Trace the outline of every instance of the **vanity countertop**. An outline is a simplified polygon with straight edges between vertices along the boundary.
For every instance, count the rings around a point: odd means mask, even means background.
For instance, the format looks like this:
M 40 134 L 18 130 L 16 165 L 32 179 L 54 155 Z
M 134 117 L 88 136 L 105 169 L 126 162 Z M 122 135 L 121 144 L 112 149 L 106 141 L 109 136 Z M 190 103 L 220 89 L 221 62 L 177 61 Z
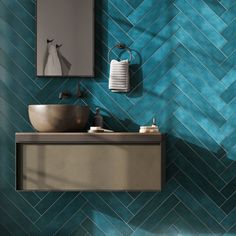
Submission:
M 66 133 L 68 132 L 58 133 L 50 133 L 24 132 L 16 133 L 15 137 L 16 139 L 16 143 L 159 143 L 165 141 L 165 134 L 155 133 L 147 133 L 129 132 L 125 132 L 119 133 L 121 132 L 105 133 L 78 133 L 74 132 Z

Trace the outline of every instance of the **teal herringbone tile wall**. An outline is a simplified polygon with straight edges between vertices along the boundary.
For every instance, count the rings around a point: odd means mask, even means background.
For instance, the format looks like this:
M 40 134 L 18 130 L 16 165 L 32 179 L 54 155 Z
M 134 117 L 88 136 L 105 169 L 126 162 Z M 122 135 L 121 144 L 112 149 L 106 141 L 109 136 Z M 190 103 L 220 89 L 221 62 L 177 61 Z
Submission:
M 35 75 L 35 0 L 0 0 L 0 174 L 0 235 L 118 235 L 236 235 L 236 107 L 236 0 L 96 0 L 96 79 L 79 79 L 87 96 L 82 100 L 69 99 L 68 103 L 88 103 L 93 111 L 96 106 L 101 107 L 105 118 L 106 126 L 117 131 L 136 131 L 139 125 L 149 123 L 154 115 L 158 120 L 161 131 L 168 133 L 167 157 L 167 184 L 163 192 L 111 192 L 107 193 L 95 192 L 72 193 L 56 192 L 43 193 L 37 192 L 27 193 L 15 191 L 14 136 L 15 132 L 32 130 L 27 117 L 27 105 L 34 103 L 58 103 L 58 93 L 64 89 L 75 91 L 78 79 L 38 79 Z M 134 58 L 131 68 L 132 76 L 132 91 L 128 94 L 113 94 L 107 89 L 108 71 L 107 53 L 109 48 L 119 41 L 125 43 L 133 50 Z

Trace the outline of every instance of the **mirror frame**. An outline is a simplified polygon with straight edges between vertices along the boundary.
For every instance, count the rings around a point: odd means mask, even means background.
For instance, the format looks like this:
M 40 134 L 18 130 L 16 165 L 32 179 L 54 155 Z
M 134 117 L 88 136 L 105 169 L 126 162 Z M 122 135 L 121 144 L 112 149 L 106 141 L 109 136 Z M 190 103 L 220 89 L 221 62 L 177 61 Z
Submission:
M 58 75 L 53 76 L 37 75 L 37 69 L 38 61 L 37 52 L 38 47 L 37 43 L 38 29 L 38 18 L 37 13 L 38 5 L 38 1 L 40 1 L 41 0 L 36 0 L 35 11 L 35 15 L 36 33 L 35 39 L 36 43 L 36 49 L 35 56 L 36 58 L 35 63 L 36 61 L 35 67 L 35 71 L 36 77 L 41 78 L 91 78 L 95 77 L 95 0 L 91 0 L 93 9 L 92 8 L 93 13 L 92 20 L 92 51 L 93 51 L 92 55 L 92 59 L 93 63 L 92 66 L 93 66 L 91 75 L 78 75 L 56 76 Z

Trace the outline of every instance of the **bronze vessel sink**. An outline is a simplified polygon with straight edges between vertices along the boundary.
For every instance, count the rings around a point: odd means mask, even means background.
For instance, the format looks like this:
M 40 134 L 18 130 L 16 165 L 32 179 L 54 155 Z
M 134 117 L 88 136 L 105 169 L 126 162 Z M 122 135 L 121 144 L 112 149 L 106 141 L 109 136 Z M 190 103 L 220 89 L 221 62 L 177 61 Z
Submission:
M 32 125 L 37 131 L 42 132 L 69 132 L 84 131 L 88 122 L 89 112 L 90 111 L 88 106 L 74 105 L 65 105 L 59 104 L 57 105 L 29 105 L 28 110 L 29 118 Z

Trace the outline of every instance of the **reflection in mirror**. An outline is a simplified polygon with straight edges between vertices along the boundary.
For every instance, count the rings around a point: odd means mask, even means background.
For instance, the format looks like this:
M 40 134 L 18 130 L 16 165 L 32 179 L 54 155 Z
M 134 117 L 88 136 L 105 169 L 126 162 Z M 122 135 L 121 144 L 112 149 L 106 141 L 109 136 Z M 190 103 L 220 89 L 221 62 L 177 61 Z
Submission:
M 82 76 L 89 77 L 94 75 L 94 0 L 38 0 L 37 3 L 37 76 Z

